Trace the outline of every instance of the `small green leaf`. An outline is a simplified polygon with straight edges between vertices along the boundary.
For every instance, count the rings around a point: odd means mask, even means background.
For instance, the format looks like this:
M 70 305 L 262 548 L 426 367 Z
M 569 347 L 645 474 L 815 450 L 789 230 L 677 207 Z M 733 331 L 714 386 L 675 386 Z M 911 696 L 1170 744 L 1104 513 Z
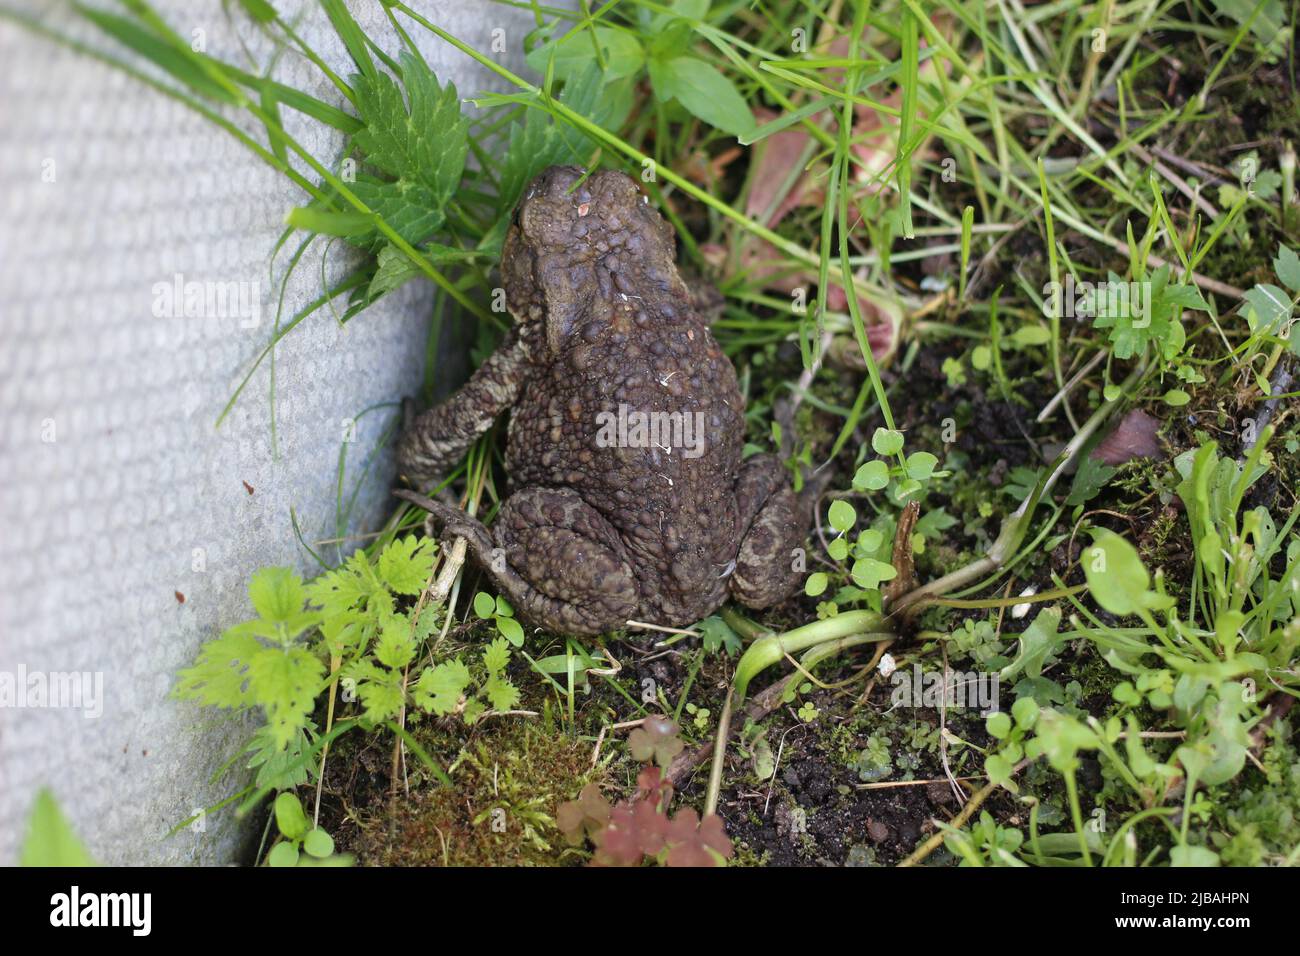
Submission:
M 1176 867 L 1220 867 L 1220 859 L 1217 853 L 1209 848 L 1187 844 L 1173 847 L 1170 851 L 1170 865 Z
M 887 487 L 889 480 L 889 468 L 886 462 L 876 459 L 863 464 L 856 472 L 853 481 L 854 487 L 861 490 L 879 490 Z
M 488 679 L 483 688 L 483 692 L 494 710 L 502 712 L 513 710 L 519 704 L 520 696 L 518 689 L 509 681 L 500 675 L 494 674 Z
M 738 137 L 747 135 L 754 129 L 755 121 L 747 103 L 729 80 L 713 66 L 694 56 L 687 55 L 665 60 L 651 59 L 650 72 L 656 95 L 662 100 L 676 98 L 686 110 L 719 130 Z
M 37 793 L 28 818 L 26 834 L 19 859 L 19 865 L 25 867 L 90 867 L 98 865 L 85 848 L 61 810 L 50 790 L 42 789 Z
M 301 647 L 283 648 L 273 647 L 261 650 L 250 659 L 248 669 L 248 687 L 253 700 L 265 709 L 268 723 L 278 746 L 284 748 L 308 720 L 322 686 L 324 666 L 316 656 Z
M 900 452 L 904 444 L 904 437 L 901 432 L 880 427 L 875 430 L 871 443 L 875 452 L 883 457 L 890 457 Z
M 1047 656 L 1064 641 L 1057 634 L 1061 618 L 1061 611 L 1050 607 L 1042 609 L 1019 638 L 1019 652 L 1015 660 L 1000 672 L 1001 681 L 1009 681 L 1023 671 L 1031 678 L 1039 678 Z
M 283 841 L 276 844 L 268 854 L 267 861 L 269 866 L 278 868 L 293 867 L 297 865 L 300 855 L 297 842 Z
M 480 591 L 474 596 L 473 606 L 475 613 L 479 618 L 487 620 L 494 617 L 496 607 L 494 598 L 490 594 Z
M 1012 724 L 1011 719 L 1005 712 L 999 711 L 989 714 L 986 720 L 986 727 L 989 734 L 999 740 L 1005 739 L 1010 733 Z
M 885 540 L 881 530 L 874 528 L 863 529 L 859 535 L 855 546 L 860 556 L 871 556 L 880 550 Z
M 333 839 L 325 830 L 316 827 L 306 835 L 303 841 L 303 850 L 311 856 L 320 859 L 327 858 L 333 854 L 335 846 Z
M 610 81 L 633 75 L 641 69 L 645 62 L 644 50 L 635 33 L 628 30 L 599 26 L 592 29 L 577 27 L 557 40 L 546 43 L 532 50 L 525 58 L 528 65 L 543 74 L 553 56 L 554 72 L 556 77 L 567 80 L 580 75 L 590 66 L 599 66 L 595 48 L 599 46 L 604 65 L 604 78 Z
M 294 841 L 300 840 L 311 830 L 311 825 L 298 798 L 294 793 L 287 791 L 279 794 L 274 803 L 274 813 L 278 829 L 287 840 Z
M 1048 328 L 1040 324 L 1032 324 L 1021 327 L 1009 336 L 1010 342 L 1017 348 L 1021 348 L 1044 345 L 1051 340 L 1051 334 Z
M 1257 285 L 1245 293 L 1244 298 L 1245 305 L 1244 309 L 1249 327 L 1252 331 L 1271 332 L 1284 320 L 1290 317 L 1292 309 L 1290 297 L 1285 291 L 1274 285 L 1265 283 Z
M 1023 729 L 1031 729 L 1039 716 L 1039 704 L 1031 697 L 1023 697 L 1018 699 L 1013 703 L 1011 711 L 1017 726 Z
M 831 503 L 828 512 L 828 521 L 832 528 L 838 532 L 845 532 L 852 528 L 856 520 L 856 511 L 849 502 L 842 500 L 836 500 Z
M 1084 570 L 1091 594 L 1098 605 L 1113 614 L 1125 616 L 1145 611 L 1159 610 L 1171 606 L 1173 600 L 1150 591 L 1150 577 L 1135 548 L 1126 540 L 1113 532 L 1103 529 L 1094 532 L 1094 544 L 1083 555 Z
M 909 455 L 907 461 L 907 473 L 909 478 L 919 481 L 928 480 L 933 474 L 938 461 L 936 456 L 928 452 L 920 451 Z
M 524 631 L 519 622 L 512 618 L 504 617 L 498 617 L 496 623 L 501 634 L 515 647 L 523 647 L 525 636 Z
M 1273 262 L 1276 275 L 1282 283 L 1294 293 L 1300 293 L 1300 255 L 1286 245 L 1280 245 L 1278 255 Z
M 814 597 L 818 596 L 825 592 L 829 582 L 828 576 L 822 572 L 815 572 L 808 577 L 805 583 L 805 594 Z
M 742 643 L 739 637 L 723 619 L 715 615 L 705 619 L 697 625 L 702 635 L 702 645 L 705 651 L 712 654 L 722 650 L 730 657 L 741 649 Z
M 891 564 L 871 558 L 859 558 L 854 564 L 851 571 L 851 577 L 861 588 L 872 589 L 877 588 L 881 582 L 890 580 L 897 576 L 897 571 Z
M 374 654 L 376 659 L 386 667 L 396 670 L 404 667 L 415 657 L 416 649 L 410 623 L 406 615 L 393 614 L 384 620 L 379 637 L 375 644 Z

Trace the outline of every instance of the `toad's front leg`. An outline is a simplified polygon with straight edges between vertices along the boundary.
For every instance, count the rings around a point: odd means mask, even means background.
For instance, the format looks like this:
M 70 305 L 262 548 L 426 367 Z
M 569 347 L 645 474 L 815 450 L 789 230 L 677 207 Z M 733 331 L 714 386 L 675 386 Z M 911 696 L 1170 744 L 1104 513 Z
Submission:
M 405 491 L 396 493 L 431 512 L 430 524 L 441 526 L 441 539 L 465 538 L 471 556 L 525 620 L 554 632 L 577 635 L 596 635 L 620 628 L 635 615 L 640 602 L 638 584 L 621 539 L 609 521 L 568 488 L 533 488 L 519 489 L 504 502 L 491 532 L 464 512 Z
M 407 425 L 397 445 L 398 472 L 415 487 L 424 488 L 449 471 L 465 454 L 473 442 L 491 427 L 497 417 L 516 402 L 527 370 L 528 351 L 513 328 L 496 350 L 475 372 L 462 388 L 448 399 L 418 416 Z

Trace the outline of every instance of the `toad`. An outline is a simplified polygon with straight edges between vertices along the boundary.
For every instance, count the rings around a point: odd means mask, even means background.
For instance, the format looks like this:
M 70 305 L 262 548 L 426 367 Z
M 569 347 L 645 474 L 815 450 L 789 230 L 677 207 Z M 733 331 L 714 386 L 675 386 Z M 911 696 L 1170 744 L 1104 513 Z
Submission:
M 742 460 L 744 405 L 733 365 L 717 344 L 697 300 L 675 266 L 675 233 L 627 175 L 606 169 L 585 177 L 576 167 L 558 166 L 546 170 L 527 187 L 503 245 L 501 275 L 514 327 L 456 395 L 412 420 L 398 443 L 399 472 L 412 484 L 424 488 L 456 463 L 503 411 L 511 410 L 505 464 L 511 488 L 490 529 L 461 510 L 403 490 L 397 493 L 430 511 L 430 525 L 446 542 L 463 536 L 470 556 L 526 621 L 559 633 L 594 635 L 621 628 L 630 620 L 665 626 L 691 625 L 715 611 L 729 596 L 755 610 L 773 605 L 791 594 L 800 577 L 797 555 L 807 533 L 807 515 L 776 455 L 756 454 Z

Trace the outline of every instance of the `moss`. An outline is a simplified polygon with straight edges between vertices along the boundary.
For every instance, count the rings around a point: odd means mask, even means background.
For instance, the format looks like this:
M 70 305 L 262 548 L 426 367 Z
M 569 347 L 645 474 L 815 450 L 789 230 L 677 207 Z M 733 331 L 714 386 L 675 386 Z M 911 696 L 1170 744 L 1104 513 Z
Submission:
M 399 801 L 395 808 L 387 807 L 361 820 L 360 832 L 352 848 L 362 864 L 397 866 L 524 866 L 577 864 L 585 861 L 585 855 L 567 847 L 554 824 L 555 808 L 590 782 L 605 783 L 608 775 L 605 766 L 591 767 L 591 745 L 526 724 L 501 721 L 465 746 L 449 769 L 454 786 L 442 787 L 432 780 Z

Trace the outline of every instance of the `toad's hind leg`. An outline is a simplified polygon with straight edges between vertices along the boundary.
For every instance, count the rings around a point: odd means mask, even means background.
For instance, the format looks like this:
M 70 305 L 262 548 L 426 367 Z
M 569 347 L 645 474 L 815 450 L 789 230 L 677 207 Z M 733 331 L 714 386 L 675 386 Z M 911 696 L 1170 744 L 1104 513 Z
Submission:
M 729 584 L 732 596 L 743 605 L 755 609 L 769 607 L 787 598 L 797 586 L 801 575 L 794 553 L 803 546 L 807 532 L 807 509 L 790 486 L 785 470 L 778 459 L 771 455 L 756 455 L 744 462 L 736 482 L 739 530 L 741 534 L 735 569 Z
M 618 533 L 608 520 L 570 489 L 525 488 L 511 495 L 503 505 L 493 530 L 501 552 L 497 559 L 511 569 L 518 582 L 508 585 L 508 594 L 525 617 L 553 631 L 590 636 L 623 627 L 628 619 L 634 617 L 639 604 L 639 589 L 630 561 Z
M 513 493 L 504 503 L 490 534 L 479 522 L 458 510 L 422 498 L 417 502 L 431 512 L 431 522 L 442 527 L 442 538 L 464 537 L 474 560 L 525 620 L 559 633 L 595 636 L 621 627 L 634 616 L 639 604 L 639 589 L 621 539 L 611 524 L 570 489 L 526 488 Z M 413 501 L 417 496 L 398 493 Z

